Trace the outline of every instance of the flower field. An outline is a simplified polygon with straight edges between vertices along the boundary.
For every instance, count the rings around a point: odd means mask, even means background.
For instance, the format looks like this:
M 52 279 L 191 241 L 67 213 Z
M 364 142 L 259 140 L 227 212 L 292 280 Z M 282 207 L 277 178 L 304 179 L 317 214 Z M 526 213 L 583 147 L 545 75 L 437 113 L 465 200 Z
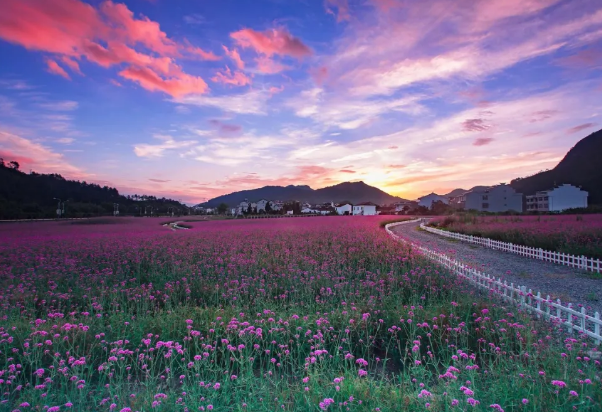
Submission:
M 118 223 L 90 225 L 59 222 L 0 225 L 0 410 L 13 411 L 401 411 L 602 411 L 601 370 L 590 342 L 577 336 L 567 337 L 552 326 L 486 297 L 390 238 L 380 226 L 381 217 L 326 217 L 322 218 L 189 222 L 190 230 L 172 231 L 160 225 L 158 219 L 114 219 Z
M 484 237 L 506 242 L 570 254 L 578 256 L 584 256 L 602 259 L 602 215 L 595 215 L 552 215 L 530 216 L 483 216 L 441 217 L 431 221 L 432 225 L 468 235 Z

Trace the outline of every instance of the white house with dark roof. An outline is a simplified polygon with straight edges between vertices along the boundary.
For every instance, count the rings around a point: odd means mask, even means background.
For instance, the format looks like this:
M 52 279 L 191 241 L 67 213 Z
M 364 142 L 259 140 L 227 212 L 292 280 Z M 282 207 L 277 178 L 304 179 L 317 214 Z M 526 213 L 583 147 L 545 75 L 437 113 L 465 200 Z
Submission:
M 335 205 L 335 207 L 337 214 L 342 215 L 348 214 L 349 215 L 353 214 L 353 207 L 354 206 L 349 203 L 342 203 L 344 204 L 339 204 Z
M 266 207 L 269 202 L 269 201 L 265 199 L 261 199 L 256 203 L 257 213 L 262 212 L 260 211 L 266 212 Z
M 526 196 L 527 211 L 550 211 L 559 212 L 567 209 L 580 208 L 586 208 L 588 205 L 588 192 L 569 184 L 565 184 L 550 190 L 536 192 L 535 195 Z
M 371 202 L 364 202 L 353 205 L 353 215 L 376 215 L 377 213 L 376 209 L 377 205 Z
M 418 206 L 422 206 L 426 207 L 430 209 L 435 202 L 440 201 L 446 204 L 450 203 L 449 202 L 449 198 L 445 196 L 443 196 L 433 193 L 432 193 L 418 199 Z

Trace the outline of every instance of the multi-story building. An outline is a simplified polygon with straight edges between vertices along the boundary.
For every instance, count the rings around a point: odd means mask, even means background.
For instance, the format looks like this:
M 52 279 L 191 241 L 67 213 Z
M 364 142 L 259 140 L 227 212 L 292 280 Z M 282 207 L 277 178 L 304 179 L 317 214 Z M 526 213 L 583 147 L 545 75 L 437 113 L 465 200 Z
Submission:
M 523 194 L 515 191 L 511 186 L 504 184 L 500 184 L 489 188 L 467 192 L 464 196 L 464 208 L 467 210 L 473 210 L 489 212 L 504 212 L 508 211 L 523 212 Z
M 551 211 L 558 212 L 574 208 L 586 208 L 588 205 L 588 192 L 569 184 L 564 184 L 551 190 L 539 191 L 534 195 L 526 196 L 527 211 L 532 211 L 546 212 Z
M 449 202 L 449 198 L 445 196 L 438 195 L 434 193 L 429 194 L 418 199 L 418 206 L 422 206 L 426 207 L 430 209 L 435 202 L 440 201 L 446 204 L 450 203 Z

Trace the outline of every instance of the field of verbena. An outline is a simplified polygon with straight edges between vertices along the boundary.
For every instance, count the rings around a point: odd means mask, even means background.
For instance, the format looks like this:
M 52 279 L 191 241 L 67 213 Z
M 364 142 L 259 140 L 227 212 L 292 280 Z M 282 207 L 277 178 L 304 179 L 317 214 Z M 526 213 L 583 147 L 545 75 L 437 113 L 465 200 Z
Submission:
M 258 220 L 189 223 L 191 230 L 171 231 L 159 225 L 156 219 L 116 219 L 120 224 L 95 225 L 58 223 L 0 225 L 1 320 L 0 325 L 0 410 L 13 411 L 333 411 L 540 411 L 601 410 L 600 363 L 588 354 L 590 343 L 575 336 L 565 338 L 548 323 L 535 321 L 513 307 L 502 307 L 388 237 L 379 226 L 380 217 L 327 217 L 323 218 Z
M 460 216 L 440 217 L 431 222 L 435 226 L 464 234 L 489 238 L 506 242 L 570 254 L 598 258 L 602 258 L 602 215 L 552 215 L 530 216 L 474 216 L 468 215 Z

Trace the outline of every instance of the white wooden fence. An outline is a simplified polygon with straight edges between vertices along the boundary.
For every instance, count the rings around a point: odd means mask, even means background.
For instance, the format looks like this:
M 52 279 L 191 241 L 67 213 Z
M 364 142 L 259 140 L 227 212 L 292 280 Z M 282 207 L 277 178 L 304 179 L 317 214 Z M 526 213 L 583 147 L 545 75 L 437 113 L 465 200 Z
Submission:
M 481 272 L 462 263 L 446 255 L 408 241 L 391 231 L 392 227 L 402 224 L 414 223 L 423 219 L 417 219 L 408 221 L 392 223 L 385 226 L 387 233 L 395 239 L 409 244 L 430 259 L 444 266 L 456 275 L 465 279 L 474 285 L 495 294 L 502 299 L 517 304 L 522 308 L 548 320 L 558 325 L 562 325 L 567 328 L 567 332 L 571 333 L 575 330 L 594 339 L 598 345 L 602 342 L 601 328 L 602 322 L 599 312 L 595 312 L 593 316 L 588 315 L 585 308 L 575 309 L 570 302 L 565 307 L 559 298 L 555 302 L 548 295 L 544 298 L 540 292 L 534 292 L 524 286 L 515 285 Z
M 536 248 L 498 241 L 491 239 L 442 230 L 425 225 L 421 223 L 420 227 L 428 232 L 454 239 L 479 245 L 485 247 L 512 253 L 527 257 L 551 262 L 599 273 L 602 271 L 602 263 L 600 259 L 589 258 L 584 256 L 578 256 L 544 250 L 540 248 Z

